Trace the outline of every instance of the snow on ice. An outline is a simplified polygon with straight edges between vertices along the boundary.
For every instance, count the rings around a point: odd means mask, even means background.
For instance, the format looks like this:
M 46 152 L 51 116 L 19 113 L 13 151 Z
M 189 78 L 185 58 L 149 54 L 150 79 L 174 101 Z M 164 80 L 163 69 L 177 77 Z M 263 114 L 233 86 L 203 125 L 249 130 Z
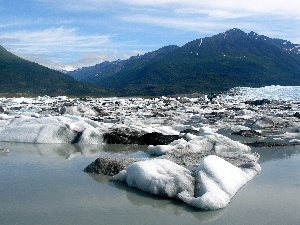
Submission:
M 37 118 L 29 117 L 17 118 L 2 120 L 0 124 L 0 141 L 5 142 L 37 143 L 69 143 L 92 144 L 98 144 L 102 142 L 102 132 L 96 127 L 91 126 L 88 119 L 84 119 L 80 117 L 76 117 L 74 116 L 70 117 L 64 116 L 56 116 L 52 117 L 47 117 Z
M 125 181 L 130 187 L 134 187 L 147 192 L 153 194 L 177 198 L 180 193 L 185 193 L 192 196 L 194 195 L 194 179 L 189 170 L 175 163 L 165 159 L 152 159 L 154 160 L 149 160 L 137 162 L 130 165 L 124 170 L 114 176 L 114 180 Z
M 211 132 L 200 134 L 200 136 L 192 135 L 189 141 L 182 139 L 174 141 L 168 145 L 150 146 L 148 148 L 150 154 L 163 155 L 171 152 L 181 156 L 181 154 L 202 153 L 209 153 L 213 154 L 205 157 L 199 165 L 190 166 L 188 161 L 184 167 L 166 159 L 158 159 L 135 162 L 114 176 L 114 180 L 124 181 L 130 186 L 153 194 L 166 196 L 180 199 L 189 204 L 196 207 L 207 210 L 216 210 L 227 206 L 232 198 L 239 189 L 253 178 L 256 174 L 260 172 L 260 167 L 256 162 L 253 155 L 249 154 L 251 151 L 250 147 L 230 139 L 222 135 Z M 239 157 L 233 153 L 246 154 L 250 161 L 242 164 L 238 167 L 226 161 L 214 154 L 227 154 L 232 151 L 231 158 Z
M 210 132 L 212 133 L 201 133 L 199 137 L 188 133 L 187 138 L 191 140 L 189 142 L 184 139 L 177 140 L 167 145 L 155 145 L 157 146 L 149 145 L 148 150 L 150 154 L 157 155 L 163 155 L 170 151 L 174 151 L 182 149 L 188 150 L 189 152 L 208 151 L 212 150 L 216 153 L 227 152 L 237 152 L 248 153 L 252 150 L 247 146 L 236 141 L 234 141 L 229 138 L 219 134 Z
M 196 192 L 194 196 L 190 196 L 187 192 L 183 192 L 179 194 L 179 198 L 185 202 L 193 206 L 203 209 L 210 210 L 214 210 L 226 207 L 229 203 L 231 199 L 241 187 L 251 180 L 256 174 L 260 172 L 261 168 L 257 163 L 251 163 L 244 165 L 244 168 L 239 168 L 220 158 L 214 155 L 210 155 L 203 159 L 203 160 L 198 167 L 195 172 L 195 192 Z
M 183 167 L 165 159 L 156 159 L 137 162 L 130 165 L 124 170 L 114 176 L 114 180 L 125 181 L 130 187 L 134 187 L 146 192 L 153 194 L 171 197 L 178 198 L 191 205 L 206 210 L 214 210 L 226 207 L 229 203 L 231 199 L 241 187 L 251 180 L 256 174 L 260 172 L 260 166 L 256 163 L 250 163 L 244 166 L 244 168 L 239 168 L 213 154 L 204 158 L 194 173 Z

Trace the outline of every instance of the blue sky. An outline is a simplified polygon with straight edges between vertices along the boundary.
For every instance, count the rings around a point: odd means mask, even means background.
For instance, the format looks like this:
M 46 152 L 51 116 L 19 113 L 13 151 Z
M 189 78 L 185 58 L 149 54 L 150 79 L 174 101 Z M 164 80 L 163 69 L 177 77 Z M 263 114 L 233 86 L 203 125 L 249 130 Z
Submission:
M 21 57 L 38 63 L 54 69 L 63 69 L 70 70 L 103 62 L 129 58 L 134 55 L 146 53 L 167 45 L 176 45 L 181 46 L 190 41 L 200 38 L 212 36 L 232 28 L 239 28 L 246 32 L 254 31 L 259 34 L 291 41 L 296 44 L 300 44 L 300 1 L 292 0 L 188 0 L 58 0 L 0 0 L 0 44 L 8 50 Z

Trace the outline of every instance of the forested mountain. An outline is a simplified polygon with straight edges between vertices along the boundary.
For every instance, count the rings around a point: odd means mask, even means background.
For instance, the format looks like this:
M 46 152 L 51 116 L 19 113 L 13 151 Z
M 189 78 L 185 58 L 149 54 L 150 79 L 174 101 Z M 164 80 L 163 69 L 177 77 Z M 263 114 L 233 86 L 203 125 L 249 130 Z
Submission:
M 100 96 L 108 94 L 108 93 L 98 86 L 94 86 L 78 81 L 67 75 L 32 62 L 23 59 L 11 53 L 1 46 L 0 47 L 0 95 L 10 94 L 31 95 L 65 95 L 88 96 L 86 95 Z
M 211 37 L 202 38 L 189 42 L 181 47 L 175 46 L 166 46 L 156 51 L 132 57 L 127 60 L 120 60 L 112 62 L 106 62 L 90 67 L 83 68 L 67 73 L 71 76 L 79 80 L 96 84 L 104 88 L 111 88 L 119 95 L 162 95 L 182 93 L 203 92 L 216 92 L 223 91 L 236 86 L 245 86 L 258 87 L 268 85 L 300 85 L 300 46 L 285 40 L 271 38 L 261 35 L 259 35 L 254 32 L 246 33 L 238 29 L 232 29 Z

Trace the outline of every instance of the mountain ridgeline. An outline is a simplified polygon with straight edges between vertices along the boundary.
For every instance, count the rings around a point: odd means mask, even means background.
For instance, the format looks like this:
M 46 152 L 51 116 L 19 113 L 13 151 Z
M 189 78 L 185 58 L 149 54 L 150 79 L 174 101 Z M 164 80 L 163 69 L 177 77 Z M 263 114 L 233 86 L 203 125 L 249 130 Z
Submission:
M 90 96 L 101 96 L 109 93 L 98 86 L 94 86 L 78 81 L 67 75 L 21 58 L 11 53 L 1 46 L 0 47 L 0 95 L 14 96 L 15 95 L 31 96 L 38 95 L 57 95 Z
M 254 32 L 246 33 L 238 29 L 231 29 L 231 30 L 209 37 L 199 39 L 189 42 L 181 47 L 175 46 L 167 46 L 155 51 L 140 55 L 134 56 L 126 60 L 119 60 L 112 62 L 104 62 L 90 67 L 86 67 L 67 73 L 71 76 L 80 81 L 96 84 L 103 88 L 108 88 L 113 90 L 118 96 L 141 95 L 166 95 L 183 93 L 204 92 L 221 92 L 233 87 L 240 86 L 259 87 L 269 85 L 300 85 L 300 46 L 284 40 L 271 38 L 261 35 L 259 35 Z

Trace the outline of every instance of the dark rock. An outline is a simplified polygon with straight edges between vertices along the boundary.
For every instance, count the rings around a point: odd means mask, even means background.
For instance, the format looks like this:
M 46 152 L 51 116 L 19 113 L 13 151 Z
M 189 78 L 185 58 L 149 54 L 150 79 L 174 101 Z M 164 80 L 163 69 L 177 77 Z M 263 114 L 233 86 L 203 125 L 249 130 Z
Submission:
M 296 112 L 293 116 L 297 118 L 300 118 L 300 113 L 298 112 Z
M 184 134 L 188 133 L 196 135 L 197 135 L 201 132 L 199 130 L 187 129 L 184 130 L 179 133 L 186 133 Z
M 84 169 L 85 172 L 101 174 L 109 175 L 112 176 L 118 173 L 129 165 L 135 162 L 145 160 L 147 159 L 139 158 L 111 158 L 105 157 L 103 158 L 98 158 Z
M 174 151 L 170 152 L 165 155 L 156 158 L 169 160 L 190 170 L 190 171 L 194 171 L 203 159 L 205 157 L 209 155 L 216 155 L 225 160 L 231 163 L 236 166 L 241 167 L 246 164 L 249 163 L 257 162 L 260 156 L 256 153 L 242 154 L 244 153 L 230 152 L 218 153 L 210 151 L 196 152 L 187 152 L 184 150 L 182 151 Z M 153 158 L 112 158 L 107 157 L 103 158 L 98 158 L 84 169 L 85 172 L 101 174 L 108 175 L 112 176 L 118 173 L 129 165 L 135 162 L 147 160 L 151 160 Z
M 271 102 L 271 101 L 267 99 L 264 99 L 260 100 L 250 100 L 245 102 L 246 104 L 258 106 L 259 105 L 270 104 Z
M 139 144 L 139 137 L 144 134 L 131 130 L 127 128 L 114 128 L 116 129 L 111 129 L 113 130 L 109 133 L 105 133 L 103 136 L 103 139 L 105 143 L 110 144 Z
M 242 110 L 242 108 L 236 107 L 231 107 L 227 109 L 230 109 L 228 110 L 238 111 Z
M 261 133 L 258 132 L 254 130 L 241 130 L 237 132 L 232 132 L 233 135 L 239 135 L 245 137 L 250 137 L 255 138 L 253 137 L 258 137 L 262 136 Z
M 175 140 L 179 139 L 181 137 L 178 135 L 165 135 L 157 132 L 153 132 L 151 133 L 147 133 L 139 137 L 139 144 L 144 145 L 165 145 L 169 144 Z
M 131 130 L 127 128 L 121 129 L 119 128 L 115 128 L 117 129 L 113 129 L 110 133 L 105 133 L 103 136 L 104 142 L 108 144 L 129 144 L 150 145 L 161 145 L 168 144 L 175 140 L 179 139 L 181 137 L 178 135 L 165 135 L 161 133 L 156 132 L 148 133 L 141 133 L 137 131 Z
M 67 102 L 63 103 L 64 108 L 65 107 L 69 107 L 74 106 L 74 103 L 70 102 Z
M 276 142 L 259 142 L 255 141 L 257 142 L 252 142 L 244 143 L 244 144 L 249 146 L 252 147 L 270 147 L 285 146 L 291 146 L 300 145 L 300 143 L 292 143 Z
M 212 102 L 216 97 L 217 99 L 217 95 L 213 93 L 210 94 L 206 97 Z
M 98 115 L 104 117 L 105 116 L 109 116 L 109 113 L 100 108 L 96 106 L 95 105 L 92 109 L 98 113 Z
M 77 132 L 75 137 L 74 138 L 71 142 L 71 144 L 77 144 L 79 142 L 82 135 L 85 129 L 84 130 Z

